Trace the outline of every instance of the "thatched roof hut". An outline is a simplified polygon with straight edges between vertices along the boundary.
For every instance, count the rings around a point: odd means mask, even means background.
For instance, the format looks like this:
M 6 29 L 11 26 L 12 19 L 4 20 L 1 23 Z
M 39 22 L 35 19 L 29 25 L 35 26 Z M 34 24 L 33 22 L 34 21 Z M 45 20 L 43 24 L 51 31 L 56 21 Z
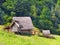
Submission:
M 42 30 L 43 35 L 50 35 L 50 30 Z
M 12 22 L 12 31 L 15 32 L 21 32 L 21 30 L 25 31 L 28 30 L 29 31 L 33 29 L 34 28 L 32 22 L 31 18 L 29 17 L 13 17 Z

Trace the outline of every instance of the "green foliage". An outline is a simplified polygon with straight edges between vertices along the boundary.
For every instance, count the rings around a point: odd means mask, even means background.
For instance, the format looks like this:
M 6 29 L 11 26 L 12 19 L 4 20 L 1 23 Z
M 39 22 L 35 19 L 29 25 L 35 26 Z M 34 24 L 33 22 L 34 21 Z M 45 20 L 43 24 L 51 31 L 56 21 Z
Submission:
M 44 6 L 41 13 L 40 18 L 43 19 L 48 19 L 49 20 L 51 18 L 50 11 L 48 7 Z
M 7 8 L 8 9 L 12 10 L 15 9 L 14 5 L 16 4 L 17 0 L 5 0 L 7 1 L 3 3 L 3 6 Z
M 8 21 L 8 23 L 11 22 L 12 18 L 11 16 L 6 15 L 4 16 L 3 17 L 6 25 L 7 23 Z
M 57 39 L 51 39 L 43 37 L 38 36 L 34 35 L 36 36 L 26 36 L 18 35 L 11 33 L 5 32 L 7 31 L 0 30 L 0 44 L 3 45 L 60 45 L 60 36 L 54 35 L 53 36 Z M 43 41 L 43 42 L 42 43 L 42 41 Z
M 4 22 L 3 18 L 4 14 L 4 10 L 3 12 L 1 8 L 0 9 L 0 24 L 3 24 Z
M 32 4 L 31 9 L 31 14 L 32 12 L 31 16 L 32 14 L 35 18 L 37 15 L 37 9 L 34 4 L 33 6 Z
M 40 30 L 40 28 L 43 29 L 47 29 L 51 30 L 51 33 L 60 34 L 60 33 L 56 33 L 59 32 L 60 27 L 59 29 L 60 19 L 60 0 L 43 0 L 45 1 L 41 0 L 7 0 L 5 1 L 1 0 L 0 3 L 1 1 L 0 8 L 0 19 L 1 17 L 0 21 L 1 19 L 0 24 L 6 24 L 7 24 L 11 22 L 13 16 L 30 16 L 32 18 L 34 26 L 39 28 Z M 2 22 L 3 22 L 4 23 L 2 23 Z
M 40 20 L 39 23 L 41 29 L 43 29 L 47 30 L 53 28 L 53 25 L 51 21 L 47 20 Z

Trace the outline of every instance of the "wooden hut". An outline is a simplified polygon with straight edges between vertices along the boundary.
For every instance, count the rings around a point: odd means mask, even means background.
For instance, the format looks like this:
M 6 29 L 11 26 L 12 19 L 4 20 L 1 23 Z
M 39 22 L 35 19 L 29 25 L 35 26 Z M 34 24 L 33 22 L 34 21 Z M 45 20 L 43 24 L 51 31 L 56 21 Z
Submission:
M 50 30 L 42 30 L 43 36 L 49 38 L 55 38 L 52 34 L 51 36 Z
M 46 36 L 50 35 L 50 30 L 42 30 L 43 35 Z
M 11 26 L 12 32 L 20 32 L 22 34 L 31 34 L 32 32 L 33 27 L 34 29 L 31 18 L 29 17 L 13 17 L 12 21 L 12 25 Z

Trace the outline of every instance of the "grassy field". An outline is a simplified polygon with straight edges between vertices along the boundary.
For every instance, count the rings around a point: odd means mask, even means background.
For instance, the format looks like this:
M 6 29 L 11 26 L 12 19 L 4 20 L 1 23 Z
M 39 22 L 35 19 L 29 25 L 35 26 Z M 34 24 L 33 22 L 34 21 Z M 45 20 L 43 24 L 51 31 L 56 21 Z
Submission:
M 0 45 L 60 45 L 60 36 L 56 35 L 54 35 L 55 39 L 51 39 L 43 37 L 41 37 L 36 35 L 32 36 L 34 35 L 30 36 L 25 35 L 27 36 L 22 35 L 18 35 L 11 33 L 9 33 L 5 31 L 3 31 L 1 27 L 2 27 L 1 25 L 0 30 Z

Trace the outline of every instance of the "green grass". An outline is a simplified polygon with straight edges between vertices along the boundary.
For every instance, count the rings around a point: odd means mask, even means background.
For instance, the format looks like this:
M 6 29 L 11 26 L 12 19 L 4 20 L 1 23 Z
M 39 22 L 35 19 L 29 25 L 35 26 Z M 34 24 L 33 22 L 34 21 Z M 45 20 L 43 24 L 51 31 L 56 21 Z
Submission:
M 12 33 L 7 33 L 9 32 L 3 31 L 1 28 L 0 33 L 0 45 L 60 45 L 60 36 L 56 35 L 54 35 L 55 39 L 51 39 L 43 37 L 41 37 L 36 35 L 32 36 L 34 35 L 30 36 L 17 35 Z

